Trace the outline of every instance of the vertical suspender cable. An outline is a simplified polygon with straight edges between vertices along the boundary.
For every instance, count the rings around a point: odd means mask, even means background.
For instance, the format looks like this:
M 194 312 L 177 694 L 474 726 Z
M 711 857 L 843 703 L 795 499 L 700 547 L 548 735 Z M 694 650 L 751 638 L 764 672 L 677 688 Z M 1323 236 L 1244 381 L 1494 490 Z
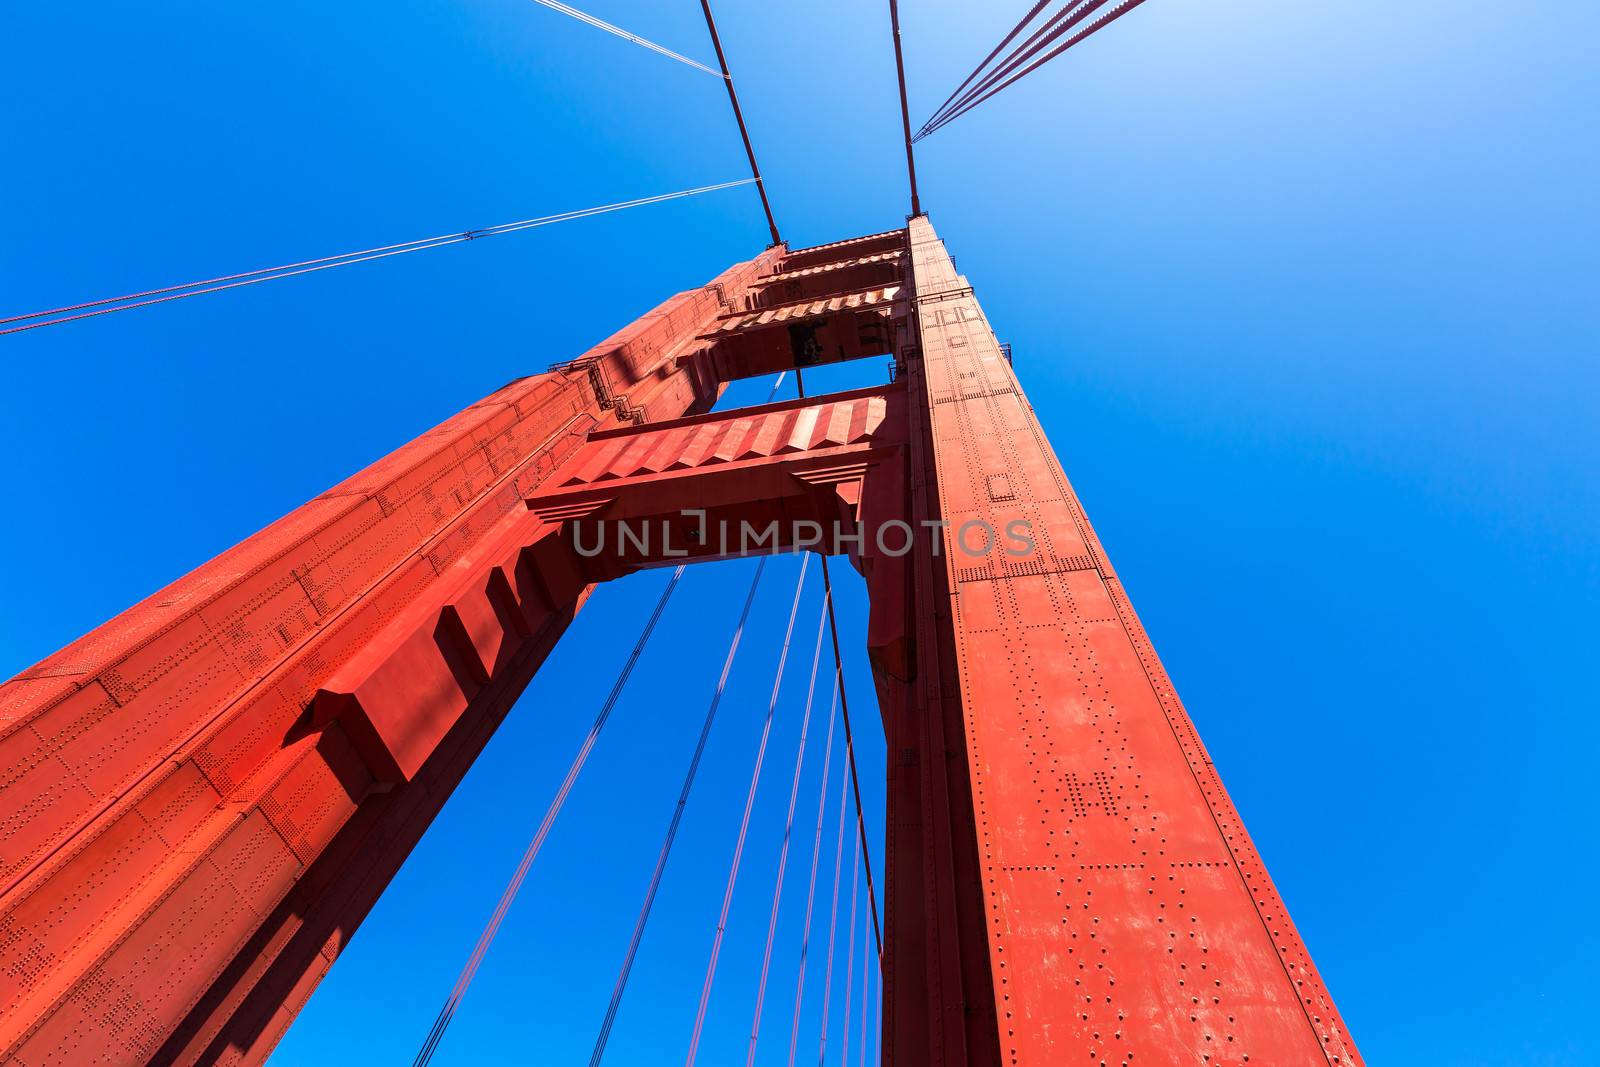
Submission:
M 841 710 L 841 718 L 844 729 L 850 782 L 853 792 L 856 821 L 868 891 L 877 954 L 881 960 L 883 951 L 882 938 L 865 829 L 858 774 L 842 666 L 842 661 L 827 556 L 820 557 L 836 678 Z M 796 367 L 798 396 L 805 397 L 802 371 Z
M 827 786 L 830 780 L 834 731 L 834 712 L 837 705 L 837 682 L 829 707 L 829 727 L 825 749 L 825 759 L 818 791 L 816 826 L 810 865 L 806 903 L 802 925 L 802 939 L 788 1052 L 787 1067 L 794 1067 L 799 1021 L 801 1012 L 808 955 L 817 871 L 826 813 Z
M 591 1056 L 590 1067 L 599 1067 L 634 963 L 663 874 L 712 725 L 722 697 L 767 560 L 762 557 L 753 576 L 693 755 L 639 915 Z M 780 373 L 774 381 L 767 399 L 769 404 L 777 394 L 787 371 Z
M 840 876 L 842 868 L 842 849 L 846 820 L 845 809 L 848 781 L 842 778 L 838 810 L 838 828 L 836 836 L 836 850 L 830 913 L 828 947 L 821 1017 L 821 1034 L 819 1044 L 819 1067 L 825 1055 L 827 1040 L 827 1029 L 830 1008 Z
M 726 885 L 686 1060 L 687 1067 L 692 1067 L 696 1057 L 732 900 L 735 891 L 750 819 L 761 776 L 765 753 L 777 704 L 810 557 L 808 553 L 803 558 L 769 702 Z
M 846 930 L 847 938 L 847 970 L 845 986 L 844 1014 L 841 1029 L 841 1067 L 847 1067 L 848 1062 L 854 969 L 855 926 L 859 888 L 861 843 L 858 837 L 856 844 L 852 870 L 851 900 L 849 918 Z
M 590 1067 L 598 1067 L 602 1059 L 662 878 L 686 805 L 742 636 L 767 560 L 762 556 L 756 568 L 715 689 L 664 840 L 609 1004 L 591 1056 Z
M 832 594 L 826 562 L 824 557 L 823 572 L 830 633 L 840 694 L 841 715 L 844 731 L 857 828 L 857 837 L 866 878 L 877 953 L 881 959 L 882 941 L 870 864 L 870 854 L 867 845 L 858 774 L 843 677 L 841 656 Z
M 672 574 L 657 603 L 555 795 L 513 875 L 422 1046 L 414 1063 L 418 1067 L 429 1062 L 478 968 L 574 785 L 684 572 L 681 564 Z
M 859 1067 L 866 1067 L 866 1049 L 868 1042 L 868 1023 L 870 1000 L 869 1001 L 870 980 L 874 970 L 868 963 L 870 949 L 867 936 L 869 932 L 863 923 L 863 964 L 860 1009 L 861 1019 L 860 1036 Z M 846 1063 L 841 1067 L 849 1067 Z
M 825 613 L 819 612 L 816 640 L 794 769 L 772 901 L 753 1018 L 746 1067 L 754 1067 L 758 1039 L 771 958 L 784 886 L 788 854 L 807 745 L 808 733 L 824 636 Z M 830 706 L 830 741 L 831 737 L 831 710 Z
M 782 243 L 741 109 L 738 97 L 708 0 L 700 0 L 705 20 L 715 51 L 752 174 L 755 179 L 771 237 L 771 244 L 776 245 Z

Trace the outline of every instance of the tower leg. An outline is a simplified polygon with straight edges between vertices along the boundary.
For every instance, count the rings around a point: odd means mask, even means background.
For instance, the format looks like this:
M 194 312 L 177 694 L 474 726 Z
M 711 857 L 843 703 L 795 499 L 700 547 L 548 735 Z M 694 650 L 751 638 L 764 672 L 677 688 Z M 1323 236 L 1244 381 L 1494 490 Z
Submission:
M 942 520 L 941 564 L 917 570 L 918 673 L 908 701 L 890 730 L 893 805 L 916 810 L 924 823 L 913 847 L 901 831 L 912 818 L 891 810 L 892 855 L 890 912 L 905 910 L 910 893 L 925 896 L 924 952 L 894 946 L 889 1036 L 893 1063 L 1065 1063 L 1354 1064 L 1360 1060 L 1325 989 L 976 300 L 925 217 L 908 224 L 915 349 L 904 362 L 911 382 L 912 480 L 927 496 L 912 507 L 919 517 Z M 912 1023 L 921 982 L 933 984 L 924 1031 Z M 971 549 L 994 537 L 1007 550 L 974 557 Z M 980 927 L 987 943 L 980 953 L 971 940 Z

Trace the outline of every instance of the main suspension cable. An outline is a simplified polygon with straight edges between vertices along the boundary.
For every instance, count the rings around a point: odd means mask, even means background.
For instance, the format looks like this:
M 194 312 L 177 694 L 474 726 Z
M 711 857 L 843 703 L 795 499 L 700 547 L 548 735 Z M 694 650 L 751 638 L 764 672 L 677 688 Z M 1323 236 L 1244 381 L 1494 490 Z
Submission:
M 1001 65 L 988 73 L 953 105 L 946 114 L 931 124 L 930 132 L 955 118 L 1002 88 L 1001 82 L 1045 48 L 1106 4 L 1110 0 L 1070 0 L 1067 6 L 1053 16 L 1025 42 L 1012 52 Z
M 706 745 L 768 558 L 763 556 L 759 561 L 748 591 L 692 757 L 638 917 L 591 1056 L 590 1067 L 599 1067 L 645 930 Z
M 713 14 L 708 0 L 701 0 L 704 17 L 725 83 L 728 95 L 754 180 L 757 184 L 761 202 L 769 228 L 772 246 L 782 242 L 741 109 L 739 100 L 720 39 Z
M 1026 24 L 1033 20 L 1052 0 L 1038 0 L 1035 4 L 995 47 L 973 70 L 934 112 L 934 118 L 938 117 L 973 81 L 1020 32 Z
M 919 138 L 925 135 L 947 115 L 989 87 L 1049 43 L 1107 0 L 1066 0 L 1065 6 L 1048 18 L 998 64 L 987 70 L 983 69 L 994 59 L 994 52 L 968 76 L 969 84 L 976 77 L 976 83 L 964 91 L 960 89 L 933 115 L 918 133 Z M 1013 39 L 1026 23 L 1037 17 L 1037 6 L 1007 36 L 1006 41 Z M 1071 21 L 1064 26 L 1060 24 L 1070 17 Z
M 1145 0 L 1124 0 L 1058 46 L 1015 73 L 1006 74 L 1041 48 L 1108 1 L 1090 0 L 1083 7 L 1073 12 L 1071 17 L 1023 55 L 1015 55 L 1000 72 L 995 73 L 983 88 L 975 87 L 968 92 L 961 103 L 936 121 L 932 121 L 916 139 L 927 136 L 970 111 L 1142 4 Z
M 753 183 L 758 179 L 748 178 L 475 229 L 244 272 L 1 318 L 0 325 L 24 323 L 0 330 L 0 335 L 9 334 L 279 279 L 454 244 L 717 191 Z
M 614 25 L 587 14 L 557 0 L 534 0 L 534 2 L 617 36 L 667 57 L 688 65 L 715 77 L 726 78 L 726 73 L 721 74 L 707 66 Z
M 779 857 L 750 1037 L 746 1067 L 754 1067 L 759 1033 L 773 947 L 785 880 L 788 854 L 804 763 L 818 671 L 820 664 L 826 618 L 824 612 L 819 612 L 814 652 L 791 785 L 791 789 Z
M 685 1062 L 687 1067 L 692 1067 L 695 1061 L 739 872 L 750 820 L 761 777 L 765 754 L 776 709 L 810 557 L 809 552 L 803 557 L 761 736 L 756 755 L 744 809 L 727 880 L 689 1047 Z
M 556 794 L 552 799 L 538 828 L 469 957 L 414 1062 L 414 1067 L 422 1067 L 429 1062 L 519 890 L 619 699 L 685 570 L 680 564 L 671 575 L 629 656 L 595 719 Z
M 889 0 L 889 6 L 901 113 L 912 211 L 912 216 L 922 216 L 922 212 L 917 185 L 912 136 L 910 126 L 897 0 Z
M 844 730 L 850 783 L 853 792 L 857 830 L 867 885 L 876 947 L 880 962 L 883 952 L 882 937 L 867 840 L 848 704 L 828 560 L 826 554 L 820 558 L 837 687 Z M 802 371 L 795 367 L 798 396 L 805 397 Z
M 1066 41 L 1028 66 L 966 105 L 947 122 L 971 110 L 1029 74 L 1083 41 L 1142 4 L 1146 0 L 1123 0 Z M 1094 9 L 1101 5 L 1096 3 Z

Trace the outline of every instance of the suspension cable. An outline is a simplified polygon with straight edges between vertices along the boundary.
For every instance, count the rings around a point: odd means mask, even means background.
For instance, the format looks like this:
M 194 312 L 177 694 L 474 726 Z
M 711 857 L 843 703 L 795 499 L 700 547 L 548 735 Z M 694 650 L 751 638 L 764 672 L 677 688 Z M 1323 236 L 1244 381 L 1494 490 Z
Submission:
M 897 0 L 889 0 L 889 5 L 905 147 L 912 212 L 912 216 L 922 216 L 916 177 L 912 136 L 910 126 Z
M 862 956 L 863 962 L 860 1010 L 861 1019 L 859 1047 L 859 1067 L 866 1067 L 866 1050 L 868 1042 L 869 991 L 871 987 L 870 981 L 874 968 L 868 966 L 868 955 L 870 951 L 867 937 L 868 931 L 863 927 Z
M 786 872 L 787 861 L 808 739 L 808 732 L 823 644 L 825 613 L 819 611 L 816 639 L 794 768 L 784 830 L 781 845 L 752 1024 L 746 1067 L 754 1067 L 759 1032 Z
M 601 1062 L 662 878 L 687 802 L 760 582 L 768 557 L 761 557 L 753 576 L 714 692 L 649 884 L 645 898 L 639 915 L 591 1056 L 590 1067 L 597 1067 Z
M 988 55 L 981 61 L 965 79 L 934 112 L 934 117 L 938 116 L 956 99 L 957 95 L 967 88 L 985 67 L 1015 38 L 1025 25 L 1032 21 L 1052 0 L 1038 0 L 1035 4 Z
M 1028 66 L 965 105 L 957 112 L 945 120 L 945 124 L 963 115 L 1081 42 L 1143 3 L 1145 0 L 1125 0 L 1101 16 L 1063 43 Z M 1101 5 L 1106 0 L 1100 0 L 1085 10 L 1085 14 Z
M 993 58 L 993 54 L 969 76 L 969 82 L 982 71 L 982 76 L 965 92 L 959 90 L 933 115 L 919 132 L 918 137 L 924 136 L 947 115 L 986 89 L 1059 36 L 1107 0 L 1067 0 L 1065 6 L 1047 19 L 995 67 L 984 72 L 984 67 Z M 1023 25 L 1035 16 L 1031 10 L 1029 14 L 1008 36 L 1008 40 L 1019 32 Z M 1066 25 L 1060 25 L 1070 18 Z
M 704 17 L 715 51 L 736 121 L 754 180 L 757 186 L 769 230 L 772 245 L 778 245 L 782 242 L 745 122 L 733 80 L 720 39 L 713 14 L 708 0 L 701 0 Z
M 844 730 L 850 783 L 853 792 L 857 831 L 861 847 L 877 953 L 881 961 L 883 950 L 882 938 L 866 834 L 857 767 L 844 678 L 828 559 L 826 555 L 820 558 L 838 693 Z M 802 371 L 795 367 L 798 396 L 805 397 Z
M 263 282 L 504 234 L 751 184 L 758 179 L 742 179 L 684 190 L 432 237 L 244 272 L 1 318 L 0 325 L 26 323 L 0 330 L 0 335 L 10 334 Z
M 1124 0 L 1061 44 L 1016 73 L 992 83 L 980 92 L 969 91 L 964 102 L 931 125 L 918 138 L 927 136 L 977 107 L 1002 91 L 1142 4 L 1145 0 Z M 1075 12 L 1065 25 L 1057 28 L 1050 36 L 1052 40 L 1087 15 L 1102 6 L 1108 0 L 1092 0 L 1082 8 Z M 1047 42 L 1041 41 L 1027 55 L 1032 55 Z M 1028 56 L 1022 56 L 1008 66 L 1008 71 Z
M 802 1005 L 818 864 L 826 814 L 827 787 L 830 782 L 835 720 L 834 713 L 837 707 L 837 683 L 830 699 L 828 736 L 825 745 L 825 759 L 818 789 L 816 824 L 811 861 L 805 910 L 802 925 L 802 940 L 797 975 L 795 1000 L 791 1025 L 787 1065 L 794 1067 L 798 1029 Z M 842 815 L 843 794 L 841 791 L 841 821 Z
M 429 1062 L 500 926 L 606 724 L 685 570 L 681 564 L 671 575 L 629 656 L 595 719 L 556 794 L 552 799 L 538 828 L 469 957 L 414 1062 L 414 1067 L 422 1067 Z
M 534 0 L 534 2 L 617 36 L 667 57 L 688 65 L 715 77 L 726 78 L 727 74 L 721 74 L 707 66 L 639 36 L 569 6 L 556 0 Z
M 591 1056 L 590 1067 L 599 1067 L 634 963 L 692 785 L 753 603 L 766 562 L 765 556 L 759 562 L 735 629 L 720 677 L 712 698 L 696 749 L 691 761 L 637 921 Z M 772 403 L 788 373 L 784 370 L 774 379 L 766 403 Z
M 966 110 L 1019 67 L 1103 6 L 1109 0 L 1069 0 L 1067 5 L 1048 20 L 998 66 L 983 77 L 952 106 L 946 114 L 930 124 L 930 132 Z
M 844 836 L 846 794 L 843 787 L 846 783 L 842 781 L 839 811 L 839 826 L 836 838 L 836 852 L 830 916 L 827 961 L 821 1019 L 818 1065 L 822 1067 L 827 1045 L 827 1032 L 831 1001 L 831 988 L 832 984 L 840 876 L 842 868 L 842 847 Z M 860 841 L 858 837 L 854 845 L 859 855 Z
M 841 775 L 838 781 L 838 829 L 834 836 L 834 900 L 827 910 L 827 970 L 822 972 L 822 1044 L 818 1052 L 818 1065 L 827 1051 L 827 1010 L 834 999 L 834 932 L 838 925 L 838 872 L 843 869 L 843 857 L 845 853 L 845 801 L 851 794 L 844 788 L 851 782 Z M 862 848 L 858 840 L 855 848 Z
M 826 558 L 824 556 L 822 568 L 829 621 L 829 627 L 835 661 L 835 669 L 840 696 L 841 716 L 844 729 L 850 782 L 854 799 L 858 841 L 862 852 L 862 861 L 866 878 L 877 953 L 882 956 L 882 940 L 870 863 L 870 850 L 867 845 L 858 774 L 845 689 L 832 590 Z
M 856 856 L 852 866 L 852 878 L 850 916 L 847 928 L 847 966 L 843 1022 L 841 1028 L 841 1053 L 840 1062 L 843 1067 L 847 1067 L 851 1017 L 855 951 L 854 951 L 860 867 L 859 862 L 861 852 L 860 841 L 858 837 L 855 851 Z M 865 970 L 865 959 L 862 964 Z
M 692 1067 L 695 1061 L 730 909 L 736 886 L 751 815 L 758 788 L 771 728 L 776 709 L 810 557 L 809 553 L 803 557 L 764 724 L 754 763 L 749 787 L 704 980 L 692 1036 L 685 1062 L 687 1067 Z

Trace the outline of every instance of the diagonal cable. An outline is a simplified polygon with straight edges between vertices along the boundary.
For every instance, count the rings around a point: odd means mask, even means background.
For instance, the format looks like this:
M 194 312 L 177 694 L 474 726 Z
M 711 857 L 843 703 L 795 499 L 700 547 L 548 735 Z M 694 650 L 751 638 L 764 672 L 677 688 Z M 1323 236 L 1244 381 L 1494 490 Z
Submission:
M 0 326 L 23 323 L 0 330 L 0 335 L 9 334 L 279 279 L 454 244 L 727 189 L 752 183 L 756 179 L 748 178 L 475 229 L 404 242 L 207 279 L 1 318 Z
M 605 1051 L 648 921 L 705 748 L 768 557 L 761 557 L 753 577 L 692 757 L 623 962 L 591 1056 L 590 1067 L 599 1067 Z
M 496 907 L 414 1062 L 414 1067 L 422 1067 L 430 1061 L 498 930 L 596 743 L 684 572 L 684 565 L 674 571 L 589 731 Z

